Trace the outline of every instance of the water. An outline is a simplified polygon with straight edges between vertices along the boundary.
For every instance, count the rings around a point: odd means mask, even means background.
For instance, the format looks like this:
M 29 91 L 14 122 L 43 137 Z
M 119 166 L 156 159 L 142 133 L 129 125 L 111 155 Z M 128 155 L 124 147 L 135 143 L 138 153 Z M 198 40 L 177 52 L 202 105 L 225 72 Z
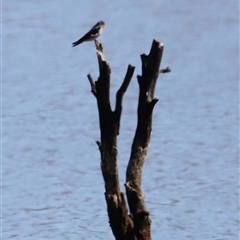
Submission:
M 238 198 L 239 168 L 238 163 L 239 125 L 239 31 L 238 6 L 236 1 L 214 1 L 151 1 L 153 3 L 96 1 L 26 1 L 2 1 L 2 8 L 2 171 L 2 232 L 1 239 L 72 239 L 113 239 L 107 216 L 103 182 L 99 165 L 100 161 L 98 149 L 94 141 L 99 139 L 98 118 L 96 102 L 90 91 L 90 87 L 86 76 L 89 72 L 96 80 L 98 76 L 98 66 L 93 43 L 86 43 L 75 48 L 71 48 L 71 43 L 79 38 L 100 19 L 106 21 L 106 27 L 99 41 L 103 42 L 105 55 L 112 69 L 111 82 L 111 96 L 114 105 L 114 94 L 122 82 L 128 63 L 136 66 L 134 77 L 124 98 L 123 111 L 119 141 L 119 166 L 122 190 L 132 140 L 136 124 L 136 110 L 138 95 L 137 74 L 141 74 L 140 54 L 149 52 L 152 40 L 157 39 L 165 44 L 162 67 L 168 66 L 172 69 L 171 73 L 160 76 L 155 95 L 159 100 L 154 110 L 153 130 L 148 158 L 144 167 L 143 184 L 147 207 L 151 214 L 153 239 L 230 239 L 237 239 L 239 224 L 238 214 L 239 210 Z

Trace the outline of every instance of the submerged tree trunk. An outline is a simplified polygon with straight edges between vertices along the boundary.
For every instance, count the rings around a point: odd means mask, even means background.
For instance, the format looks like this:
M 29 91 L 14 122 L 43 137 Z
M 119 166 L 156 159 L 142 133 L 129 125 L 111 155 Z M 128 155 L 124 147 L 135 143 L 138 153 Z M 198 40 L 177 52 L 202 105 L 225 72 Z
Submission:
M 122 102 L 123 96 L 127 89 L 133 75 L 135 67 L 129 65 L 127 71 L 126 75 L 121 86 L 117 92 L 115 109 L 112 110 L 110 102 L 110 68 L 103 53 L 102 44 L 95 40 L 99 66 L 99 77 L 97 81 L 93 81 L 91 75 L 87 75 L 91 85 L 92 94 L 96 97 L 97 101 L 99 116 L 101 140 L 97 142 L 101 156 L 101 168 L 103 177 L 105 184 L 105 198 L 106 200 L 110 226 L 114 235 L 117 240 L 151 240 L 151 221 L 144 200 L 144 196 L 141 189 L 142 169 L 147 155 L 152 127 L 152 112 L 154 107 L 158 100 L 154 97 L 154 93 L 157 79 L 160 72 L 170 72 L 169 68 L 159 71 L 164 45 L 154 40 L 150 51 L 149 55 L 141 55 L 142 65 L 142 75 L 138 77 L 139 88 L 138 119 L 137 127 L 133 143 L 129 162 L 126 173 L 126 181 L 125 185 L 128 205 L 126 203 L 124 195 L 120 190 L 117 160 L 118 151 L 117 146 L 117 138 L 120 128 L 120 121 L 122 109 Z

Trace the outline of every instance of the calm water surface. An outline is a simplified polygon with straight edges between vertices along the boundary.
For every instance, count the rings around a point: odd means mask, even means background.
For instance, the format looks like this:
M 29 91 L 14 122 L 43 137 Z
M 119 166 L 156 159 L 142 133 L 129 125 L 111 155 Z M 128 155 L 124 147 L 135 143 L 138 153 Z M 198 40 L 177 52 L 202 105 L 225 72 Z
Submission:
M 153 38 L 163 42 L 165 46 L 162 67 L 170 66 L 173 71 L 169 74 L 161 75 L 156 90 L 156 97 L 160 99 L 155 108 L 151 143 L 147 161 L 144 167 L 143 184 L 147 206 L 151 214 L 153 239 L 168 239 L 177 240 L 190 239 L 199 240 L 214 239 L 231 240 L 238 239 L 239 217 L 238 190 L 239 176 L 238 155 L 239 94 L 238 90 L 239 70 L 239 25 L 237 1 L 190 1 L 186 0 L 178 1 L 127 2 L 99 1 L 25 1 L 3 1 L 2 6 L 3 17 L 2 26 L 2 206 L 2 226 L 1 239 L 28 240 L 51 239 L 65 240 L 90 239 L 113 239 L 108 222 L 104 197 L 104 187 L 100 169 L 100 157 L 95 141 L 99 139 L 98 118 L 96 102 L 90 91 L 90 87 L 86 76 L 89 72 L 96 79 L 98 75 L 98 66 L 94 46 L 91 42 L 72 48 L 71 43 L 76 40 L 98 21 L 103 19 L 106 23 L 106 28 L 99 40 L 103 43 L 106 57 L 112 69 L 111 84 L 112 99 L 114 104 L 114 94 L 122 82 L 128 63 L 136 66 L 135 74 L 123 102 L 123 112 L 119 142 L 119 166 L 122 191 L 130 148 L 136 125 L 136 110 L 138 95 L 137 74 L 141 74 L 140 54 L 149 52 Z

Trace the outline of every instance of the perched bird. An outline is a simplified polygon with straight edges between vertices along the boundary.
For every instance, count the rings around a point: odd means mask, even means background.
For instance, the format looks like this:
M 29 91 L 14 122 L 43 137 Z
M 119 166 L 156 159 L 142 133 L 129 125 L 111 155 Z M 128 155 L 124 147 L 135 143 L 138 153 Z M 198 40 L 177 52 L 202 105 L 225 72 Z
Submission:
M 75 42 L 72 43 L 73 48 L 74 47 L 86 41 L 90 41 L 94 40 L 98 37 L 99 37 L 103 30 L 105 26 L 105 23 L 103 21 L 99 21 L 95 26 L 81 38 Z

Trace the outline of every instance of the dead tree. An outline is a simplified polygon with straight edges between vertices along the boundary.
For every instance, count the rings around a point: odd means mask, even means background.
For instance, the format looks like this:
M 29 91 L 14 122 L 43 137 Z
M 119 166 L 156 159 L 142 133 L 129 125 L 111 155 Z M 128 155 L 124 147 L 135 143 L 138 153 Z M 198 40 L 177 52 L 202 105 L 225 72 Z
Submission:
M 133 75 L 135 67 L 129 65 L 127 71 L 126 75 L 121 86 L 116 94 L 116 100 L 115 109 L 112 110 L 110 102 L 110 75 L 111 71 L 103 53 L 102 44 L 95 40 L 100 74 L 98 80 L 94 81 L 90 74 L 88 76 L 91 86 L 91 90 L 97 101 L 99 116 L 101 140 L 96 142 L 100 150 L 101 160 L 101 168 L 103 177 L 105 184 L 105 197 L 107 205 L 110 226 L 114 235 L 116 240 L 147 240 L 151 239 L 151 233 L 150 229 L 151 223 L 150 217 L 145 205 L 144 196 L 141 189 L 142 169 L 147 155 L 152 127 L 152 111 L 158 99 L 154 98 L 154 93 L 157 79 L 160 73 L 169 72 L 169 67 L 160 71 L 160 65 L 164 47 L 162 43 L 153 40 L 152 46 L 149 55 L 141 54 L 142 68 L 142 75 L 137 77 L 139 85 L 138 120 L 134 139 L 132 145 L 131 154 L 126 173 L 126 182 L 125 184 L 128 207 L 124 195 L 120 190 L 117 159 L 118 152 L 117 145 L 117 136 L 119 133 L 122 108 L 122 102 L 123 96 L 127 89 Z

